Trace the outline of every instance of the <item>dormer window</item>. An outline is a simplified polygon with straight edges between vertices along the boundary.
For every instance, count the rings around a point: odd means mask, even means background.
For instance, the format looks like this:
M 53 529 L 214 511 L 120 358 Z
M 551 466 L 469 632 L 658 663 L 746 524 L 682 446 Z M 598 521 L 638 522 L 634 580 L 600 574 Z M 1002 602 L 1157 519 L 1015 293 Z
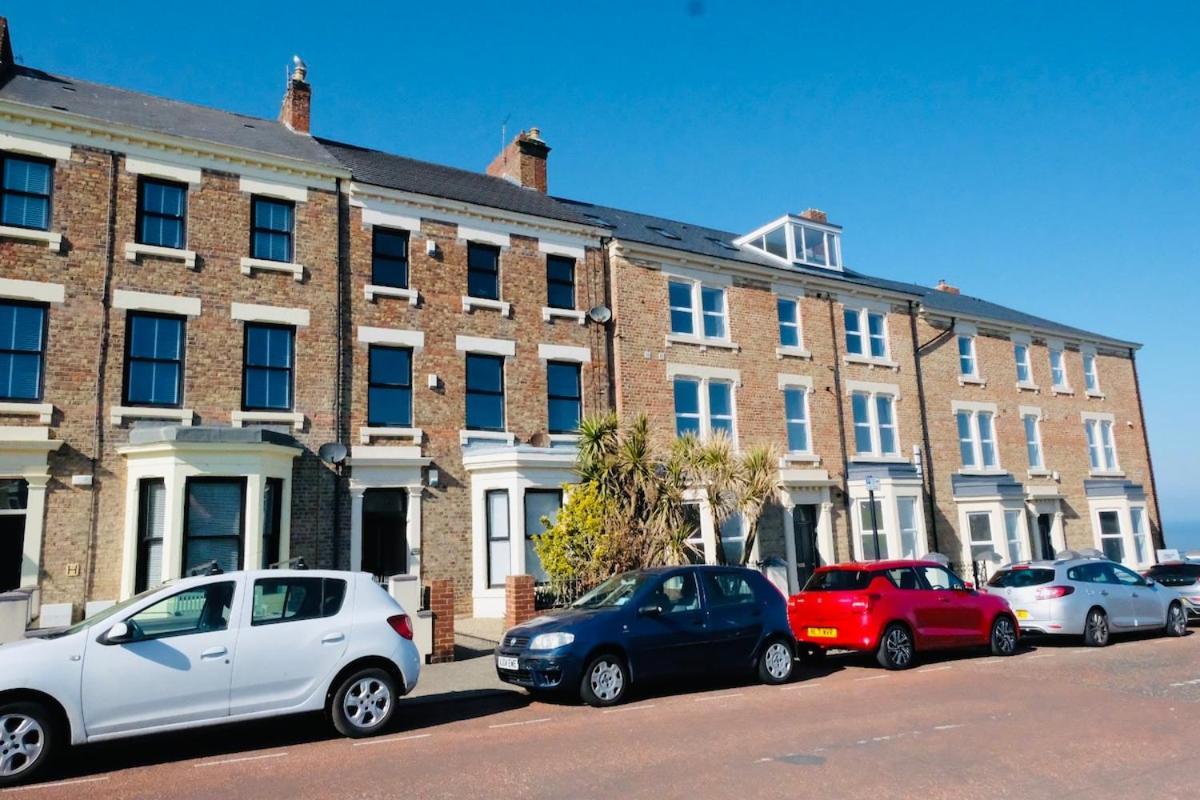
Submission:
M 827 223 L 824 213 L 811 209 L 799 215 L 787 215 L 734 241 L 739 246 L 754 248 L 791 264 L 841 270 L 840 228 Z

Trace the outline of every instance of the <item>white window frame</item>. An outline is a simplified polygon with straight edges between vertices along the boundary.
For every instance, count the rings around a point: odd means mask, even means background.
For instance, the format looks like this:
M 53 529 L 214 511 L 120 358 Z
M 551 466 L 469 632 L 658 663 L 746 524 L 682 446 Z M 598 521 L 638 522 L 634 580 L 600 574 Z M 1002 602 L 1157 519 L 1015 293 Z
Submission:
M 677 364 L 667 364 L 667 376 L 671 384 L 672 410 L 672 421 L 676 422 L 677 415 L 674 409 L 674 397 L 675 381 L 679 379 L 696 381 L 699 385 L 699 438 L 703 441 L 712 438 L 712 416 L 709 397 L 709 385 L 715 383 L 728 384 L 730 388 L 730 419 L 731 427 L 730 438 L 736 450 L 738 439 L 737 390 L 741 384 L 740 371 L 730 369 Z
M 1051 391 L 1058 394 L 1072 394 L 1066 360 L 1066 349 L 1064 344 L 1059 341 L 1049 340 L 1047 344 L 1051 379 Z M 1056 354 L 1059 362 L 1058 370 L 1061 375 L 1061 381 L 1055 380 L 1055 366 Z
M 1088 397 L 1104 397 L 1099 377 L 1098 356 L 1096 348 L 1084 345 L 1081 349 L 1085 392 Z
M 1040 408 L 1021 406 L 1019 412 L 1022 423 L 1022 431 L 1025 438 L 1027 459 L 1029 460 L 1029 475 L 1048 475 L 1049 471 L 1046 466 L 1045 451 L 1042 438 L 1041 429 L 1042 414 Z M 1032 459 L 1028 459 L 1031 446 L 1035 447 L 1039 458 L 1038 464 L 1033 463 Z M 1030 438 L 1027 423 L 1029 419 L 1033 419 L 1032 438 Z
M 692 319 L 692 331 L 688 333 L 671 330 L 668 318 L 668 342 L 675 341 L 711 343 L 731 343 L 731 330 L 728 293 L 728 284 L 717 281 L 672 272 L 667 274 L 668 282 L 668 314 L 675 311 L 688 311 Z M 670 305 L 670 285 L 675 283 L 688 286 L 690 294 L 691 308 Z M 706 290 L 720 292 L 721 308 L 719 314 L 712 312 L 705 312 L 703 308 L 703 291 Z M 707 336 L 704 331 L 705 316 L 720 316 L 724 331 L 722 336 Z
M 843 342 L 845 350 L 844 360 L 850 363 L 861 363 L 898 368 L 898 364 L 893 361 L 890 343 L 889 318 L 891 309 L 889 304 L 847 296 L 839 298 L 843 306 L 843 323 L 845 328 Z M 847 314 L 854 314 L 857 322 L 857 332 L 861 340 L 863 351 L 859 353 L 852 352 L 850 348 L 851 329 L 845 323 Z M 881 334 L 875 338 L 870 332 L 870 318 L 878 316 L 881 321 Z M 873 338 L 883 342 L 883 355 L 872 355 L 871 344 Z
M 892 460 L 903 460 L 898 415 L 899 387 L 891 384 L 880 384 L 856 381 L 847 381 L 847 393 L 851 398 L 851 406 L 852 438 L 855 443 L 855 459 Z M 857 441 L 856 430 L 860 424 L 853 416 L 853 397 L 856 393 L 868 396 L 867 411 L 871 442 L 871 451 L 865 453 L 857 450 Z M 877 400 L 880 396 L 889 398 L 891 402 L 892 418 L 892 426 L 896 447 L 895 452 L 883 452 L 882 447 L 882 427 L 879 422 Z
M 963 463 L 960 472 L 965 474 L 976 473 L 994 474 L 1002 471 L 998 441 L 997 425 L 998 409 L 996 404 L 956 401 L 951 404 L 955 420 L 955 430 L 959 440 L 961 457 L 961 446 L 964 442 L 958 429 L 959 415 L 967 415 L 969 419 L 968 428 L 974 463 L 970 465 Z M 994 464 L 988 465 L 984 460 L 984 439 L 980 421 L 982 415 L 987 415 L 990 421 L 990 441 Z
M 970 383 L 982 384 L 977 347 L 978 330 L 975 325 L 969 323 L 957 322 L 954 327 L 956 336 L 955 351 L 958 363 L 958 373 L 960 385 Z M 964 372 L 963 365 L 964 358 L 969 360 L 970 370 Z M 964 354 L 962 350 L 965 342 L 968 352 Z
M 1110 413 L 1098 413 L 1082 412 L 1082 417 L 1089 458 L 1089 465 L 1092 475 L 1122 475 L 1115 440 L 1115 417 Z
M 808 376 L 780 374 L 778 378 L 778 387 L 784 394 L 785 441 L 789 440 L 788 429 L 792 423 L 802 421 L 790 419 L 787 415 L 786 392 L 791 391 L 800 391 L 802 395 L 804 418 L 803 423 L 808 447 L 804 450 L 797 450 L 787 449 L 784 455 L 785 460 L 801 457 L 811 457 L 814 452 L 812 423 L 810 401 L 813 385 L 812 378 Z
M 1130 520 L 1130 533 L 1134 548 L 1133 556 L 1139 565 L 1153 563 L 1155 559 L 1152 541 L 1148 527 L 1148 515 L 1146 505 L 1139 503 L 1131 503 L 1129 508 Z
M 919 482 L 896 482 L 885 478 L 875 493 L 875 500 L 880 503 L 879 530 L 881 540 L 890 558 L 903 558 L 905 553 L 899 505 L 902 498 L 913 502 L 914 558 L 920 558 L 927 545 L 925 510 Z M 861 505 L 868 503 L 869 494 L 862 482 L 852 481 L 849 486 L 852 541 L 851 546 L 851 555 L 854 560 L 861 561 L 866 559 L 865 540 L 872 532 L 861 523 Z
M 1032 357 L 1032 338 L 1024 334 L 1014 334 L 1010 337 L 1013 347 L 1013 353 L 1016 378 L 1016 388 L 1037 391 L 1038 387 L 1033 378 Z M 1020 359 L 1018 348 L 1023 349 L 1024 359 Z M 1021 373 L 1023 367 L 1026 377 L 1022 380 Z

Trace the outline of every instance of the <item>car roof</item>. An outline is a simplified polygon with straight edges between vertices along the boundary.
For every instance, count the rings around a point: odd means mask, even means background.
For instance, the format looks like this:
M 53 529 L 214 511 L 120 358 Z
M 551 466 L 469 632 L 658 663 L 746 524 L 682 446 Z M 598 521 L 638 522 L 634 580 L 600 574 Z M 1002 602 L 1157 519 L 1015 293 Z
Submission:
M 853 570 L 882 571 L 895 568 L 923 566 L 938 567 L 946 567 L 944 565 L 932 560 L 924 559 L 890 559 L 881 561 L 859 562 L 842 562 L 822 567 L 817 571 L 846 571 Z

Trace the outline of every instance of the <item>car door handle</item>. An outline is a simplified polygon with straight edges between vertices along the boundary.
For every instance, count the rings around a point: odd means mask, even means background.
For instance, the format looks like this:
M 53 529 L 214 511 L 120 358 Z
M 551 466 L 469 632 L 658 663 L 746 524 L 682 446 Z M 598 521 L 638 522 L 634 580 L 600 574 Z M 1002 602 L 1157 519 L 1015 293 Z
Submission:
M 320 640 L 324 644 L 332 644 L 342 642 L 345 638 L 344 633 L 336 632 L 327 634 Z
M 1102 591 L 1099 593 L 1103 596 L 1107 596 L 1110 594 L 1105 590 L 1103 591 Z
M 201 652 L 200 657 L 207 660 L 220 658 L 227 655 L 228 651 L 226 647 L 222 646 L 209 648 Z

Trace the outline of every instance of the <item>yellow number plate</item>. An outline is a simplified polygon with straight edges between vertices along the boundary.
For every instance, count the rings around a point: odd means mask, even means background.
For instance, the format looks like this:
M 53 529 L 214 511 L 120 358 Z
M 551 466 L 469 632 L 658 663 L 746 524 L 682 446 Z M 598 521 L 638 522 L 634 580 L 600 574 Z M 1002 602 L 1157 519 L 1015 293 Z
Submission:
M 834 638 L 837 636 L 838 632 L 836 628 L 825 628 L 809 627 L 807 630 L 807 635 L 816 638 Z
M 1022 609 L 1017 609 L 1016 612 L 1017 618 L 1020 620 L 1028 619 L 1030 617 L 1030 613 L 1026 610 Z

